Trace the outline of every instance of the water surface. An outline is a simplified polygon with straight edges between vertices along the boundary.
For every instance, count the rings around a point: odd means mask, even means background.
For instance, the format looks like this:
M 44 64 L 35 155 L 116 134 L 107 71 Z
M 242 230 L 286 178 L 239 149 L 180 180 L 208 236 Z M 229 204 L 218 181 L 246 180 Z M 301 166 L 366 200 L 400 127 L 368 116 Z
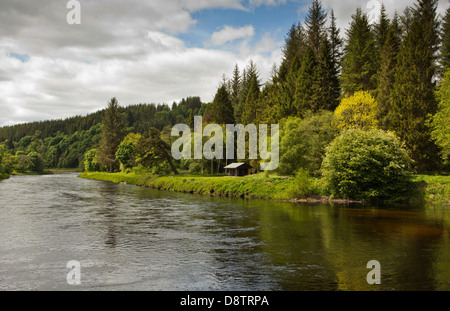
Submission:
M 172 291 L 259 290 L 277 291 L 332 290 L 450 290 L 450 210 L 443 207 L 383 207 L 328 205 L 310 205 L 254 200 L 214 198 L 152 190 L 146 188 L 80 179 L 75 173 L 43 176 L 16 176 L 0 182 L 0 290 L 168 290 Z M 71 271 L 66 266 L 72 259 L 81 263 L 81 285 L 76 287 L 67 284 L 66 276 Z M 369 285 L 365 279 L 370 270 L 366 266 L 372 259 L 381 263 L 381 285 Z

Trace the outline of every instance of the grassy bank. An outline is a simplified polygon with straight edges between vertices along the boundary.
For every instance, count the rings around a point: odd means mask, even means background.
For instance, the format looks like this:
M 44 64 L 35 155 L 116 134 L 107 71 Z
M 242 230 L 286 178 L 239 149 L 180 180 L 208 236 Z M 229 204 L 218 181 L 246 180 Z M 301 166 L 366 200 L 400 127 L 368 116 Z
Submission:
M 7 174 L 0 174 L 0 180 L 4 179 L 8 179 L 10 176 Z
M 266 176 L 262 174 L 238 178 L 232 177 L 210 177 L 189 175 L 165 176 L 137 175 L 133 173 L 126 174 L 124 173 L 82 173 L 79 177 L 88 179 L 97 180 L 108 181 L 116 183 L 123 183 L 163 190 L 212 196 L 285 200 L 290 200 L 306 202 L 339 202 L 337 203 L 349 202 L 349 200 L 331 200 L 323 194 L 323 186 L 320 179 L 311 179 L 313 191 L 308 195 L 299 197 L 293 194 L 291 188 L 294 179 L 276 176 Z M 423 202 L 446 205 L 450 205 L 450 176 L 436 176 L 418 175 L 414 177 L 415 190 L 410 199 L 413 202 Z
M 137 175 L 133 173 L 128 174 L 120 173 L 82 173 L 80 177 L 89 179 L 98 180 L 109 181 L 117 183 L 125 183 L 139 186 L 143 186 L 163 190 L 167 190 L 176 192 L 191 193 L 214 196 L 229 197 L 270 199 L 285 200 L 292 199 L 289 194 L 289 189 L 292 179 L 280 177 L 267 177 L 262 174 L 238 178 L 234 177 L 210 177 L 190 175 L 168 176 Z

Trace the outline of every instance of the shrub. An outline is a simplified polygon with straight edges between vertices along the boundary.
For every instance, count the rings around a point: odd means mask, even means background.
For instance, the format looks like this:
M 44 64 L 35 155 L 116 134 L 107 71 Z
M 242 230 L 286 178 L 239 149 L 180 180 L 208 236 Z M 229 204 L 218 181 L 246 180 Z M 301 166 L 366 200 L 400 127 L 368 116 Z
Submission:
M 192 162 L 189 166 L 189 173 L 194 174 L 200 174 L 202 172 L 202 168 L 201 164 L 196 162 Z
M 372 129 L 377 128 L 378 124 L 377 117 L 378 117 L 379 109 L 377 101 L 371 96 L 369 92 L 359 91 L 352 96 L 348 96 L 342 99 L 341 103 L 335 111 L 335 115 L 338 121 L 338 125 L 339 129 L 349 129 L 353 128 L 368 129 Z
M 320 170 L 326 147 L 337 137 L 338 133 L 337 128 L 333 126 L 334 117 L 332 112 L 323 112 L 318 114 L 308 116 L 302 119 L 292 117 L 287 119 L 282 132 L 280 147 L 280 165 L 278 172 L 283 175 L 293 175 L 301 168 L 306 168 L 314 175 L 320 175 Z
M 327 189 L 334 197 L 349 198 L 361 200 L 390 200 L 400 196 L 409 190 L 411 175 L 409 169 L 412 162 L 400 142 L 393 134 L 378 130 L 362 130 L 354 129 L 345 132 L 333 141 L 328 148 L 323 164 L 322 170 Z
M 315 180 L 310 175 L 309 171 L 305 169 L 301 168 L 296 174 L 294 179 L 291 183 L 287 192 L 287 193 L 290 198 L 299 198 L 308 196 L 315 193 Z

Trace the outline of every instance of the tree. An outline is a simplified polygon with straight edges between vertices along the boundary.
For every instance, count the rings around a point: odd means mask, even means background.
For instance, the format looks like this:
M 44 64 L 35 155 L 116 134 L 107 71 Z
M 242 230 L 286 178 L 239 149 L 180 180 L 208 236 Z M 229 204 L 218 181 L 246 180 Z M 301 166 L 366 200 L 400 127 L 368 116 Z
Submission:
M 347 32 L 347 38 L 344 53 L 342 67 L 341 83 L 344 93 L 351 94 L 358 91 L 371 91 L 376 89 L 376 82 L 377 64 L 375 39 L 369 23 L 367 15 L 362 12 L 361 8 L 358 8 L 356 12 L 352 17 L 352 21 Z
M 331 12 L 331 23 L 329 29 L 329 39 L 332 56 L 333 62 L 335 67 L 334 69 L 339 75 L 340 71 L 341 64 L 342 58 L 342 48 L 343 42 L 341 37 L 340 36 L 340 29 L 337 27 L 335 14 L 333 9 Z
M 335 197 L 363 200 L 382 200 L 399 198 L 410 189 L 410 167 L 411 161 L 401 142 L 392 134 L 379 130 L 369 130 L 353 129 L 345 132 L 334 140 L 327 149 L 322 169 L 325 183 L 330 193 Z
M 397 15 L 395 15 L 390 27 L 383 47 L 381 51 L 380 68 L 378 78 L 377 100 L 379 104 L 379 114 L 378 118 L 380 123 L 380 128 L 387 130 L 392 130 L 391 118 L 392 116 L 392 96 L 393 86 L 395 82 L 395 72 L 397 64 L 397 58 L 401 44 L 401 30 Z
M 438 112 L 433 116 L 431 121 L 432 131 L 432 137 L 441 148 L 442 150 L 441 154 L 444 161 L 448 163 L 450 160 L 450 96 L 450 68 L 448 68 L 442 81 L 437 92 L 437 96 L 439 101 Z
M 256 75 L 251 75 L 251 81 L 247 96 L 244 107 L 242 118 L 242 123 L 246 125 L 250 124 L 255 122 L 257 118 L 259 101 L 260 91 L 258 80 Z
M 369 92 L 361 91 L 356 93 L 352 96 L 348 96 L 344 98 L 338 108 L 336 109 L 335 114 L 338 124 L 338 128 L 343 129 L 350 129 L 354 128 L 365 129 L 370 129 L 377 128 L 378 124 L 378 105 L 375 99 L 371 96 Z
M 285 39 L 285 44 L 282 50 L 283 54 L 283 59 L 279 71 L 279 79 L 282 83 L 285 81 L 289 72 L 291 71 L 292 65 L 295 59 L 300 60 L 302 59 L 306 48 L 306 40 L 304 30 L 301 24 L 293 24 Z
M 303 119 L 295 117 L 289 117 L 286 121 L 281 132 L 280 149 L 280 164 L 278 172 L 284 175 L 293 175 L 301 168 L 309 170 L 313 175 L 320 175 L 320 169 L 325 152 L 326 147 L 337 137 L 338 131 L 334 124 L 334 116 L 332 112 L 326 111 L 316 114 L 311 114 Z
M 310 111 L 314 109 L 317 102 L 317 86 L 316 82 L 317 74 L 317 62 L 313 51 L 311 47 L 308 47 L 305 56 L 303 60 L 302 65 L 297 78 L 294 98 L 297 116 L 301 117 L 305 116 L 306 112 Z
M 150 168 L 164 163 L 168 163 L 174 174 L 179 174 L 172 160 L 171 150 L 171 146 L 161 138 L 161 132 L 155 128 L 150 128 L 148 132 L 144 134 L 137 144 L 136 149 L 136 163 L 144 166 L 145 167 Z
M 318 54 L 319 55 L 321 44 L 325 38 L 326 34 L 326 26 L 327 15 L 325 11 L 323 10 L 321 2 L 318 0 L 313 0 L 312 4 L 305 19 L 306 32 L 307 38 L 307 45 L 311 48 L 317 58 Z
M 390 21 L 387 15 L 386 10 L 386 9 L 383 2 L 381 7 L 380 16 L 378 21 L 375 25 L 374 28 L 374 32 L 376 44 L 377 49 L 380 54 L 385 44 L 390 28 Z
M 441 61 L 442 71 L 445 72 L 446 68 L 450 67 L 450 8 L 448 8 L 445 16 L 442 28 L 442 35 L 441 56 Z
M 117 151 L 116 153 L 116 157 L 122 166 L 124 170 L 132 168 L 135 164 L 135 145 L 134 143 L 130 141 L 124 140 L 119 146 Z
M 116 98 L 113 98 L 108 104 L 103 120 L 102 136 L 101 147 L 99 151 L 99 159 L 102 164 L 109 167 L 112 174 L 114 167 L 117 161 L 116 153 L 119 146 L 124 137 L 124 124 L 122 116 L 120 112 L 120 107 Z
M 338 70 L 333 59 L 332 50 L 331 46 L 327 38 L 325 38 L 321 46 L 317 62 L 316 77 L 316 97 L 315 95 L 316 100 L 313 111 L 324 110 L 334 111 L 339 104 L 340 93 L 341 93 Z
M 225 124 L 235 124 L 234 111 L 232 103 L 230 99 L 230 96 L 227 90 L 225 85 L 222 85 L 218 90 L 215 96 L 212 107 L 212 121 L 220 125 Z
M 429 115 L 434 115 L 437 111 L 437 102 L 435 96 L 435 90 L 436 64 L 439 39 L 438 32 L 439 24 L 437 20 L 437 0 L 419 0 L 413 11 L 413 18 L 399 51 L 395 76 L 395 81 L 392 95 L 392 127 L 395 132 L 405 143 L 415 163 L 416 168 L 420 171 L 428 171 L 437 168 L 440 161 L 438 148 L 431 138 L 431 130 L 426 122 Z

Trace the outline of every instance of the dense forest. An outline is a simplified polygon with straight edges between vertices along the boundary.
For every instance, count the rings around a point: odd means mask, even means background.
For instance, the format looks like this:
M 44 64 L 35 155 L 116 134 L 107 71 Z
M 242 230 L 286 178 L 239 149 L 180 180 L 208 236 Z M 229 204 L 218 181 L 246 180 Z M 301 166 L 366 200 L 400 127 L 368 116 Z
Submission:
M 222 172 L 226 162 L 219 160 L 182 160 L 173 162 L 167 157 L 172 139 L 169 132 L 174 124 L 183 123 L 193 126 L 194 116 L 203 116 L 203 123 L 232 124 L 280 124 L 281 132 L 279 174 L 292 175 L 304 168 L 314 175 L 320 175 L 323 160 L 328 146 L 344 131 L 356 128 L 367 131 L 379 130 L 395 134 L 412 160 L 410 165 L 418 172 L 447 171 L 450 145 L 450 7 L 444 17 L 437 14 L 438 0 L 419 0 L 404 11 L 389 15 L 383 5 L 378 22 L 372 23 L 359 7 L 354 13 L 345 33 L 341 33 L 333 11 L 325 12 L 320 1 L 314 0 L 304 21 L 295 23 L 287 33 L 280 65 L 274 65 L 270 81 L 261 81 L 257 64 L 252 61 L 244 68 L 235 67 L 230 78 L 225 78 L 219 87 L 212 103 L 202 103 L 200 97 L 189 97 L 171 105 L 140 105 L 120 107 L 114 97 L 106 109 L 84 117 L 79 116 L 63 120 L 37 122 L 0 128 L 2 170 L 10 173 L 14 170 L 21 172 L 42 170 L 46 168 L 77 168 L 90 170 L 145 169 L 155 173 L 162 173 L 182 171 L 215 173 Z M 258 161 L 252 161 L 253 167 L 258 168 Z

